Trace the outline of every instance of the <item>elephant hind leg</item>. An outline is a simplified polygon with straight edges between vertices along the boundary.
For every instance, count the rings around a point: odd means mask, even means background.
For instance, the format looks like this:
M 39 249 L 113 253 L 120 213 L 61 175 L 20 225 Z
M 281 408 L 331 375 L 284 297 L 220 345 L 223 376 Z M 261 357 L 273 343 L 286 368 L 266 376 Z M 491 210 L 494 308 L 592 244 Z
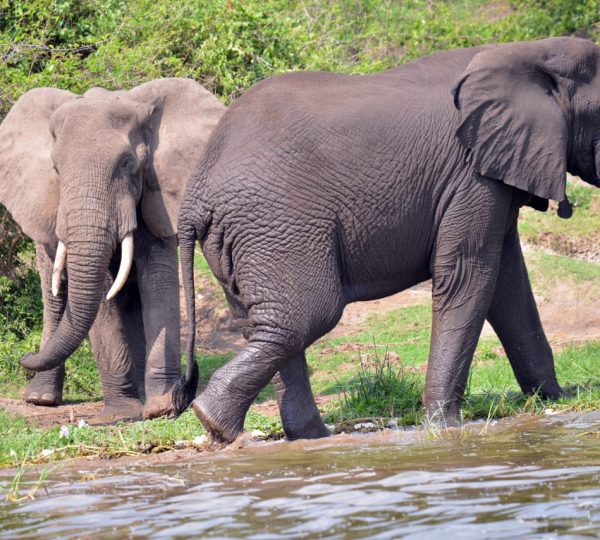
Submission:
M 317 407 L 310 385 L 308 369 L 305 354 L 302 353 L 284 363 L 280 370 L 275 376 L 272 381 L 276 391 L 276 395 L 284 431 L 288 440 L 321 438 L 331 435 L 323 422 Z
M 327 432 L 320 420 L 309 383 L 304 354 L 306 347 L 333 328 L 341 316 L 343 309 L 343 299 L 338 275 L 333 264 L 314 268 L 270 269 L 269 276 L 286 275 L 286 281 L 275 282 L 271 276 L 266 283 L 249 287 L 251 291 L 259 291 L 272 297 L 254 303 L 248 310 L 249 343 L 236 357 L 214 373 L 206 388 L 194 401 L 193 407 L 198 417 L 217 442 L 232 442 L 242 430 L 247 410 L 259 393 L 274 376 L 286 434 L 291 438 L 325 436 Z M 291 257 L 274 257 L 270 260 L 289 261 Z M 328 260 L 324 257 L 310 259 L 321 262 Z
M 193 408 L 196 414 L 215 442 L 232 443 L 242 431 L 246 414 L 250 406 L 260 391 L 276 373 L 287 356 L 285 348 L 278 344 L 261 341 L 249 343 L 234 359 L 214 372 L 206 389 L 193 401 Z

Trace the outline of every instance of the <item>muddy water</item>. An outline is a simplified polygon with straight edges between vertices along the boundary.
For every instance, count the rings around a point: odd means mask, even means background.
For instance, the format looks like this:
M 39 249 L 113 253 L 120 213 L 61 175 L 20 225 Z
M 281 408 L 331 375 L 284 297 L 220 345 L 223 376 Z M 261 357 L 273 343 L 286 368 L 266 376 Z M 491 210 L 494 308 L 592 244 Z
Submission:
M 342 436 L 318 443 L 275 443 L 216 454 L 199 454 L 176 462 L 157 464 L 141 462 L 110 466 L 71 466 L 52 472 L 46 484 L 48 495 L 40 493 L 33 502 L 0 505 L 0 538 L 41 538 L 120 537 L 124 536 L 252 538 L 441 538 L 516 538 L 596 537 L 600 532 L 600 412 L 580 415 L 555 416 L 498 423 L 481 434 L 483 425 L 473 426 L 461 434 L 455 431 L 435 440 L 418 433 L 390 432 L 378 435 Z

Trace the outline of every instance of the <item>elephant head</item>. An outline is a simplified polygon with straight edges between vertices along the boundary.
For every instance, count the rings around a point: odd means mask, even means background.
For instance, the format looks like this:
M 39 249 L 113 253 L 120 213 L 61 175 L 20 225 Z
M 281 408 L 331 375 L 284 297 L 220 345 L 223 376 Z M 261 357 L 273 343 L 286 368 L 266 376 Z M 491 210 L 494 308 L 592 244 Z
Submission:
M 471 151 L 469 158 L 477 172 L 528 192 L 536 199 L 534 206 L 546 210 L 548 198 L 559 202 L 559 216 L 570 217 L 571 211 L 566 195 L 566 171 L 576 175 L 594 186 L 600 186 L 600 49 L 590 41 L 572 38 L 552 38 L 534 42 L 510 44 L 488 47 L 474 57 L 452 90 L 455 104 L 462 117 L 457 132 L 458 139 Z
M 25 233 L 37 241 L 58 246 L 53 283 L 54 294 L 60 284 L 60 275 L 66 259 L 69 280 L 66 310 L 54 335 L 37 353 L 22 358 L 22 365 L 39 372 L 55 367 L 71 355 L 89 332 L 103 298 L 113 298 L 126 280 L 133 256 L 133 233 L 140 218 L 155 237 L 168 237 L 176 234 L 177 212 L 195 157 L 202 149 L 225 108 L 213 95 L 192 80 L 172 78 L 153 81 L 128 91 L 112 92 L 96 87 L 80 97 L 66 91 L 50 88 L 30 90 L 19 99 L 0 126 L 0 202 L 6 206 Z M 108 294 L 102 279 L 119 244 L 121 248 L 120 269 Z

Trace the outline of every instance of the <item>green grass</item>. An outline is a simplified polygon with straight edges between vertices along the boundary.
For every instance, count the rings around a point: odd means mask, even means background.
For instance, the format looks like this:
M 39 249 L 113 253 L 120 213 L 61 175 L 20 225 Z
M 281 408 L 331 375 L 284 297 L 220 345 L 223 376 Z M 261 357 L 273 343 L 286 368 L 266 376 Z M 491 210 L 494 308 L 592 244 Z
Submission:
M 342 394 L 326 407 L 328 421 L 345 425 L 351 420 L 370 418 L 380 425 L 386 425 L 389 418 L 394 418 L 400 426 L 423 421 L 421 397 L 424 388 L 425 370 L 429 349 L 431 305 L 425 304 L 398 309 L 384 314 L 371 315 L 358 333 L 331 339 L 326 336 L 309 349 L 308 356 L 313 388 L 317 394 Z M 554 356 L 558 379 L 575 396 L 571 399 L 562 399 L 551 404 L 534 396 L 523 396 L 498 339 L 494 337 L 481 338 L 475 353 L 462 413 L 465 419 L 497 418 L 525 413 L 539 413 L 551 408 L 557 411 L 592 410 L 600 408 L 600 373 L 597 368 L 600 351 L 600 343 L 593 342 L 577 347 L 567 347 Z M 528 263 L 534 278 L 534 289 L 548 292 L 567 279 L 574 283 L 589 285 L 590 290 L 597 291 L 600 275 L 600 266 L 593 263 L 537 252 L 527 254 Z
M 112 426 L 88 426 L 84 427 L 68 426 L 68 434 L 61 435 L 61 426 L 48 429 L 33 427 L 23 418 L 13 416 L 0 409 L 0 426 L 3 436 L 0 440 L 0 467 L 11 467 L 20 463 L 49 461 L 91 455 L 109 458 L 130 455 L 140 455 L 159 452 L 191 444 L 195 438 L 206 433 L 204 429 L 192 411 L 188 411 L 175 420 L 159 419 L 130 423 L 123 423 Z M 259 430 L 271 436 L 279 436 L 282 432 L 279 419 L 266 417 L 255 412 L 247 414 L 245 425 L 247 431 Z
M 577 284 L 588 283 L 592 286 L 597 285 L 600 278 L 600 265 L 593 263 L 564 256 L 550 254 L 542 252 L 533 252 L 527 254 L 526 258 L 529 271 L 531 275 L 534 284 L 541 284 L 545 282 L 549 286 L 556 285 L 558 282 L 568 280 Z
M 483 366 L 475 362 L 472 368 L 461 412 L 465 420 L 494 419 L 523 414 L 539 414 L 550 411 L 554 413 L 596 410 L 600 409 L 600 377 L 596 368 L 600 351 L 600 343 L 590 343 L 580 347 L 570 347 L 560 352 L 556 359 L 557 375 L 571 394 L 571 398 L 563 398 L 551 402 L 542 399 L 537 395 L 522 395 L 506 358 L 502 355 L 487 355 Z M 377 357 L 370 367 L 358 367 L 358 371 L 342 385 L 339 398 L 327 407 L 326 421 L 336 424 L 336 431 L 352 428 L 355 423 L 369 421 L 376 427 L 386 427 L 391 419 L 399 426 L 409 426 L 425 421 L 422 400 L 425 378 L 423 373 L 408 370 L 403 364 L 392 365 L 386 357 Z M 485 349 L 486 345 L 482 344 L 479 349 Z
M 349 422 L 355 423 L 359 420 L 374 420 L 379 425 L 388 425 L 382 421 L 394 419 L 398 425 L 404 426 L 413 425 L 419 422 L 422 417 L 422 377 L 408 370 L 402 365 L 398 366 L 392 365 L 386 356 L 381 357 L 375 350 L 375 361 L 368 367 L 360 367 L 344 385 L 338 399 L 326 414 L 326 421 L 336 424 L 338 432 Z
M 312 377 L 313 390 L 318 394 L 330 394 L 339 392 L 352 377 L 361 363 L 368 364 L 373 362 L 376 355 L 383 356 L 386 352 L 395 355 L 404 366 L 419 366 L 427 361 L 431 316 L 431 305 L 417 305 L 389 312 L 384 315 L 373 315 L 369 317 L 364 327 L 359 333 L 334 338 L 324 337 L 307 351 L 307 360 L 313 375 L 319 373 L 318 377 Z
M 27 383 L 26 372 L 20 365 L 19 360 L 25 353 L 38 350 L 41 340 L 41 329 L 31 330 L 22 340 L 11 333 L 4 333 L 0 339 L 0 393 L 3 397 L 20 398 L 21 394 Z M 66 364 L 66 374 L 65 395 L 67 402 L 92 401 L 100 400 L 102 395 L 98 371 L 87 339 L 70 358 Z

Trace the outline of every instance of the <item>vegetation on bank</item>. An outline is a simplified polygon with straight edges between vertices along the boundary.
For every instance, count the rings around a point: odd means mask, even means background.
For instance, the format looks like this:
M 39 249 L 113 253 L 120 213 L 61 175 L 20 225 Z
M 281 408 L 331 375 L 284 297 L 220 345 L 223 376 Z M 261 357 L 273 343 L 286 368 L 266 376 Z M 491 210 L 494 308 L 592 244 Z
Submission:
M 487 43 L 530 39 L 569 34 L 598 38 L 600 11 L 597 0 L 515 0 L 511 2 L 480 0 L 410 0 L 402 3 L 385 0 L 265 0 L 210 0 L 202 3 L 177 0 L 0 0 L 0 120 L 24 91 L 37 86 L 54 86 L 80 93 L 97 84 L 110 89 L 131 87 L 156 77 L 178 76 L 195 78 L 228 103 L 255 82 L 275 73 L 298 69 L 327 70 L 358 74 L 378 71 L 437 50 Z M 429 305 L 423 304 L 372 316 L 356 334 L 335 338 L 323 337 L 308 353 L 315 393 L 338 396 L 324 406 L 327 421 L 345 430 L 357 423 L 385 425 L 392 419 L 401 426 L 422 421 L 421 397 L 429 338 Z M 86 454 L 116 455 L 157 451 L 203 434 L 202 428 L 190 411 L 174 422 L 163 420 L 99 427 L 70 427 L 68 437 L 60 436 L 60 427 L 49 429 L 35 428 L 23 419 L 15 419 L 0 411 L 0 466 Z M 24 238 L 9 216 L 0 207 L 0 396 L 18 397 L 27 380 L 18 362 L 20 355 L 39 346 L 42 307 L 32 242 Z M 520 395 L 497 339 L 485 338 L 478 348 L 464 409 L 465 418 L 495 418 L 526 411 L 600 409 L 595 360 L 600 347 L 593 343 L 561 350 L 556 362 L 560 380 L 576 385 L 575 398 L 550 405 Z M 600 222 L 600 193 L 576 184 L 568 188 L 576 213 L 570 221 L 559 220 L 555 212 L 524 211 L 520 228 L 522 238 L 529 244 L 564 255 L 539 251 L 528 254 L 536 295 L 549 291 L 559 280 L 587 284 L 596 295 L 600 275 L 596 265 L 567 257 L 597 251 L 597 233 Z M 73 401 L 102 399 L 98 375 L 87 343 L 67 363 L 66 399 Z M 254 412 L 248 419 L 247 429 L 280 434 L 279 422 Z M 230 355 L 198 354 L 204 382 Z M 65 448 L 44 456 L 44 449 Z M 260 399 L 272 397 L 272 390 L 266 390 Z M 209 272 L 200 260 L 199 271 Z

